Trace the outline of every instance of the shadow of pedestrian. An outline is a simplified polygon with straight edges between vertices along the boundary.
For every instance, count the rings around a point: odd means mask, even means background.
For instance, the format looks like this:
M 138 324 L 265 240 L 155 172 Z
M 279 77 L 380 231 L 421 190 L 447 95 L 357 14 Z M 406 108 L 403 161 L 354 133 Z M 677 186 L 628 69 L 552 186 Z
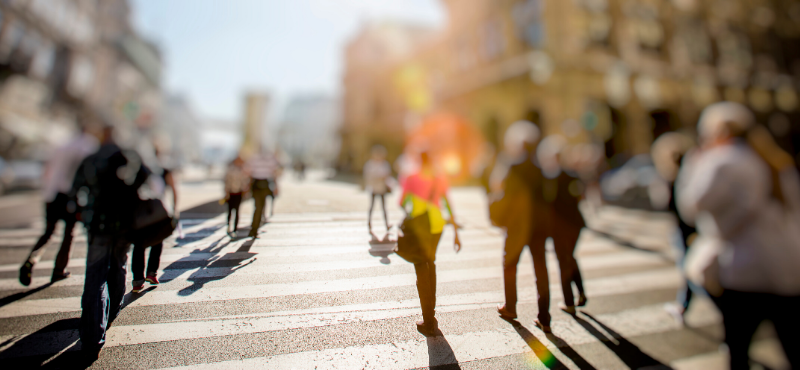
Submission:
M 179 239 L 176 238 L 175 241 L 176 245 L 173 247 L 180 247 L 186 244 L 198 241 L 206 238 L 210 236 L 222 227 L 221 225 L 217 225 L 204 228 L 184 235 L 184 237 Z
M 395 240 L 391 240 L 388 233 L 382 238 L 378 238 L 376 234 L 370 232 L 372 237 L 369 243 L 370 247 L 369 252 L 371 256 L 376 257 L 381 257 L 380 262 L 387 265 L 391 263 L 391 260 L 387 257 L 393 253 L 397 243 Z
M 515 320 L 506 319 L 501 317 L 505 321 L 509 322 L 512 326 L 531 349 L 536 357 L 549 369 L 568 369 L 565 365 L 555 357 L 551 351 L 533 334 L 519 322 Z M 582 370 L 584 367 L 579 365 Z
M 579 354 L 566 342 L 562 339 L 552 334 L 547 334 L 546 336 L 550 342 L 557 346 L 560 351 L 577 365 L 579 369 L 586 370 L 596 370 L 596 368 L 592 365 L 584 358 Z
M 461 369 L 453 351 L 449 343 L 439 330 L 436 336 L 432 337 L 427 337 L 426 341 L 428 349 L 429 361 L 429 368 L 432 370 L 450 370 Z
M 64 369 L 83 369 L 92 364 L 85 361 L 80 351 L 75 350 L 80 348 L 78 331 L 80 318 L 70 318 L 56 321 L 17 341 L 0 353 L 0 358 L 4 368 L 14 369 L 33 368 Z M 2 346 L 6 346 L 19 337 L 14 337 L 4 342 Z
M 608 337 L 589 322 L 577 316 L 572 316 L 579 324 L 608 348 L 614 352 L 629 368 L 634 369 L 644 368 L 655 369 L 671 369 L 671 368 L 643 352 L 635 345 L 585 311 L 580 312 L 590 319 L 612 337 Z
M 254 262 L 256 253 L 242 252 L 238 252 L 230 253 L 207 260 L 205 265 L 196 270 L 187 280 L 193 284 L 180 290 L 178 294 L 182 296 L 187 296 L 194 293 L 203 287 L 206 283 L 223 279 L 242 268 L 249 265 Z M 235 258 L 224 258 L 231 255 L 235 255 Z
M 50 287 L 53 283 L 51 282 L 38 287 L 14 294 L 0 299 L 0 307 L 7 305 L 21 299 Z

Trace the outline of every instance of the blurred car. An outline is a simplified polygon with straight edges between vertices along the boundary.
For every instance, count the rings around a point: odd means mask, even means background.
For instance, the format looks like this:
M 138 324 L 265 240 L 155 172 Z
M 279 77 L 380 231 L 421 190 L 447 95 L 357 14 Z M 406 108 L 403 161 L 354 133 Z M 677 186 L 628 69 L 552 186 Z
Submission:
M 10 190 L 31 189 L 36 189 L 41 187 L 44 168 L 43 162 L 32 160 L 17 160 L 7 161 L 0 158 L 0 194 Z
M 628 208 L 651 210 L 663 210 L 668 204 L 670 195 L 669 186 L 658 174 L 649 155 L 642 154 L 633 157 L 620 167 L 608 171 L 601 176 L 600 185 L 603 199 L 606 203 Z

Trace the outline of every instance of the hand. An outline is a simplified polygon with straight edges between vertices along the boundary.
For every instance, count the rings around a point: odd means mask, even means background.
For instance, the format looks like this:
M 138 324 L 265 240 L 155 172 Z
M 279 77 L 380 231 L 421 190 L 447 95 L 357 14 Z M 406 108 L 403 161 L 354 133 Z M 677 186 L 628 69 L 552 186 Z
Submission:
M 460 252 L 462 245 L 461 247 L 461 242 L 457 234 L 455 236 L 454 245 L 454 249 L 456 253 Z

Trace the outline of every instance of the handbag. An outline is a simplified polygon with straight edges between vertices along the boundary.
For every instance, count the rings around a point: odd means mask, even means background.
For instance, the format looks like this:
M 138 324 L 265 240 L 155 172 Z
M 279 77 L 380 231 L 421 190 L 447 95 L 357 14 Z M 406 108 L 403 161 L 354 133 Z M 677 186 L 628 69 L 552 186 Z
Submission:
M 141 246 L 151 246 L 162 242 L 172 234 L 177 225 L 177 219 L 171 218 L 160 199 L 146 199 L 138 202 L 134 211 L 134 218 L 130 238 L 133 244 Z
M 431 227 L 429 209 L 423 213 L 413 217 L 407 216 L 399 227 L 403 234 L 398 236 L 397 245 L 395 253 L 402 258 L 411 263 L 425 263 L 434 261 L 439 241 L 441 237 L 441 233 L 435 234 L 431 232 Z M 428 199 L 432 198 L 435 193 L 435 186 L 431 190 L 431 194 Z

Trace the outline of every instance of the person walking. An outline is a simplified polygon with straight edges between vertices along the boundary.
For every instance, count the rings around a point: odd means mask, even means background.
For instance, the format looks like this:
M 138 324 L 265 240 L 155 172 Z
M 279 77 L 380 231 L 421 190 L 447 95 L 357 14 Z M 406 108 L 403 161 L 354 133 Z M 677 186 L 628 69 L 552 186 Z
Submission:
M 686 265 L 687 275 L 706 289 L 721 311 L 731 369 L 749 369 L 749 347 L 756 329 L 766 319 L 773 323 L 791 368 L 800 369 L 800 321 L 795 318 L 800 309 L 800 227 L 800 179 L 791 156 L 779 148 L 765 128 L 755 125 L 754 115 L 743 105 L 731 102 L 722 102 L 711 105 L 704 110 L 698 124 L 700 149 L 686 156 L 677 179 L 677 205 L 682 218 L 695 221 L 699 236 L 690 249 Z
M 131 243 L 129 234 L 133 226 L 136 206 L 140 200 L 137 191 L 150 175 L 150 171 L 135 152 L 121 149 L 112 138 L 112 127 L 105 127 L 102 144 L 97 152 L 83 160 L 78 169 L 69 195 L 71 207 L 80 207 L 80 219 L 88 230 L 88 246 L 84 288 L 81 300 L 82 309 L 79 330 L 82 351 L 90 362 L 96 360 L 105 343 L 106 330 L 117 316 L 122 306 L 125 289 L 127 256 Z
M 389 163 L 386 159 L 386 150 L 383 146 L 377 145 L 371 149 L 371 159 L 364 165 L 363 174 L 364 179 L 367 190 L 371 195 L 371 200 L 368 215 L 368 227 L 371 234 L 372 232 L 372 226 L 371 219 L 375 201 L 379 199 L 383 211 L 384 221 L 388 231 L 391 227 L 388 221 L 388 216 L 385 201 L 385 197 L 390 191 L 388 183 L 391 179 L 391 168 Z
M 243 197 L 251 186 L 251 180 L 244 170 L 244 162 L 241 156 L 237 156 L 227 167 L 225 178 L 225 185 L 226 201 L 228 205 L 227 220 L 227 233 L 232 236 L 237 232 L 239 223 L 240 213 L 240 207 Z M 232 229 L 231 227 L 231 218 L 235 211 L 235 217 Z
M 555 252 L 559 263 L 560 277 L 564 302 L 558 308 L 572 315 L 576 314 L 576 304 L 581 307 L 587 304 L 587 299 L 583 285 L 582 276 L 574 254 L 581 231 L 585 226 L 585 222 L 579 208 L 579 203 L 584 192 L 585 185 L 572 170 L 565 165 L 568 164 L 566 139 L 556 134 L 543 138 L 537 149 L 537 160 L 544 176 L 542 187 L 542 196 L 546 205 L 547 211 L 548 236 L 552 238 Z M 578 295 L 578 299 L 576 303 L 571 284 L 575 284 Z
M 133 276 L 132 287 L 132 293 L 139 293 L 143 291 L 146 282 L 152 286 L 156 286 L 160 284 L 157 276 L 157 272 L 160 264 L 160 259 L 163 249 L 163 241 L 151 246 L 147 263 L 145 276 L 145 249 L 149 246 L 135 243 L 133 248 L 131 268 Z M 156 194 L 163 200 L 166 194 L 164 192 L 164 185 L 169 189 L 172 195 L 172 213 L 175 220 L 179 220 L 178 203 L 178 192 L 175 179 L 175 172 L 166 165 L 162 165 L 162 171 L 161 176 L 157 178 L 151 177 L 158 185 L 154 186 Z M 159 157 L 160 152 L 156 149 L 156 156 Z
M 28 257 L 20 268 L 19 279 L 20 283 L 25 286 L 30 285 L 34 266 L 39 260 L 43 252 L 43 248 L 51 238 L 59 219 L 64 221 L 64 231 L 61 246 L 55 260 L 55 265 L 52 272 L 51 283 L 67 278 L 70 274 L 66 269 L 70 256 L 73 230 L 76 223 L 75 210 L 67 207 L 69 193 L 76 170 L 83 159 L 96 151 L 98 147 L 98 140 L 83 127 L 79 134 L 73 138 L 66 144 L 56 149 L 45 167 L 43 193 L 45 201 L 45 213 L 46 225 L 45 230 L 32 249 Z
M 441 212 L 441 200 L 449 214 L 449 223 L 453 225 L 455 234 L 454 247 L 456 252 L 460 252 L 461 246 L 452 205 L 447 195 L 448 189 L 447 180 L 437 171 L 427 151 L 420 154 L 420 166 L 419 171 L 408 176 L 402 185 L 403 193 L 401 199 L 401 205 L 406 213 L 406 220 L 404 220 L 404 233 L 410 234 L 403 237 L 411 238 L 412 232 L 414 237 L 414 243 L 420 243 L 417 249 L 425 249 L 428 257 L 419 262 L 413 263 L 417 279 L 416 283 L 421 305 L 423 320 L 416 323 L 418 331 L 427 336 L 434 336 L 438 329 L 438 322 L 435 317 L 436 297 L 436 275 L 435 254 L 446 222 Z
M 275 157 L 267 151 L 263 151 L 249 160 L 246 165 L 245 170 L 252 177 L 252 194 L 255 204 L 255 209 L 250 230 L 249 237 L 258 238 L 258 230 L 261 225 L 262 218 L 266 210 L 266 201 L 267 197 L 271 198 L 271 206 L 269 216 L 272 216 L 274 209 L 274 199 L 277 192 L 277 183 L 276 181 L 280 165 Z
M 549 291 L 549 280 L 545 258 L 545 242 L 547 238 L 547 210 L 542 194 L 543 175 L 541 169 L 534 164 L 536 149 L 541 136 L 537 125 L 527 121 L 517 121 L 507 129 L 504 139 L 504 151 L 499 157 L 489 181 L 490 217 L 493 224 L 504 229 L 506 236 L 502 260 L 505 303 L 498 305 L 497 310 L 501 317 L 512 320 L 517 318 L 517 267 L 522 252 L 527 245 L 532 255 L 537 291 L 538 314 L 535 324 L 546 332 L 550 331 L 551 317 L 549 313 L 550 298 Z
M 670 200 L 668 204 L 668 210 L 675 218 L 677 224 L 670 241 L 675 253 L 675 263 L 679 270 L 683 273 L 685 258 L 688 252 L 691 241 L 696 235 L 696 228 L 685 221 L 678 212 L 675 190 L 676 181 L 681 162 L 686 154 L 695 147 L 693 140 L 689 135 L 679 132 L 668 132 L 660 136 L 653 144 L 651 150 L 654 166 L 660 177 L 670 185 Z M 684 275 L 684 279 L 678 290 L 675 301 L 666 303 L 663 308 L 681 325 L 685 325 L 685 316 L 695 291 L 701 289 L 688 280 Z

